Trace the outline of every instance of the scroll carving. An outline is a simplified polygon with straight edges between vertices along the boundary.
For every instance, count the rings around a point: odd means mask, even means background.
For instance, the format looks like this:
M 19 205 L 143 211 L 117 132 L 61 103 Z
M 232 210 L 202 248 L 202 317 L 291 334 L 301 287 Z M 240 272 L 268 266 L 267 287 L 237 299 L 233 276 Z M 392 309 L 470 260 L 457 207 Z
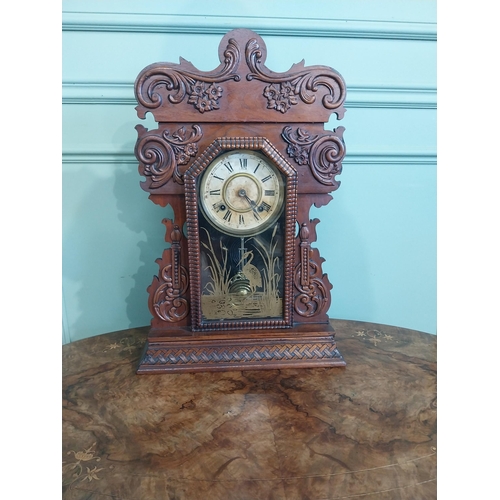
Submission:
M 330 110 L 334 110 L 340 120 L 343 116 L 345 111 L 343 106 L 346 92 L 345 83 L 341 75 L 331 68 L 324 66 L 317 66 L 305 67 L 303 61 L 292 66 L 287 73 L 275 73 L 268 70 L 263 63 L 265 52 L 259 45 L 257 39 L 253 38 L 247 43 L 245 54 L 247 63 L 251 72 L 247 76 L 247 80 L 256 79 L 269 84 L 265 87 L 263 95 L 268 100 L 267 107 L 285 114 L 293 105 L 299 104 L 298 97 L 306 104 L 312 104 L 316 99 L 315 93 L 322 87 L 326 88 L 327 92 L 322 99 L 323 106 Z
M 185 298 L 189 285 L 189 279 L 187 269 L 181 265 L 181 245 L 180 243 L 182 235 L 179 226 L 174 225 L 170 235 L 171 244 L 170 253 L 170 263 L 166 264 L 161 270 L 159 281 L 162 283 L 154 292 L 152 298 L 152 306 L 155 313 L 158 317 L 164 321 L 171 322 L 178 322 L 185 318 L 189 312 L 189 301 Z
M 185 127 L 182 127 L 172 134 L 166 130 L 159 134 L 157 130 L 146 134 L 146 129 L 140 125 L 136 127 L 140 136 L 136 144 L 135 154 L 140 163 L 141 174 L 151 178 L 150 188 L 158 188 L 164 185 L 173 177 L 174 181 L 183 185 L 183 175 L 179 169 L 179 165 L 186 165 L 197 154 L 198 150 L 197 142 L 201 139 L 203 135 L 201 127 L 197 125 L 192 125 L 192 131 L 189 135 Z
M 310 318 L 319 314 L 326 309 L 330 301 L 329 287 L 326 285 L 327 281 L 321 270 L 321 264 L 325 260 L 320 258 L 317 249 L 312 249 L 310 241 L 310 232 L 307 224 L 303 223 L 299 231 L 300 245 L 300 260 L 296 267 L 294 277 L 295 288 L 298 290 L 299 294 L 295 296 L 294 304 L 295 312 L 301 316 Z
M 224 52 L 224 61 L 216 70 L 209 72 L 203 72 L 196 69 L 190 62 L 180 58 L 180 64 L 176 65 L 164 63 L 157 63 L 149 66 L 140 73 L 135 84 L 137 102 L 148 109 L 155 109 L 162 106 L 163 99 L 162 94 L 167 93 L 169 101 L 174 104 L 180 103 L 188 96 L 188 103 L 192 105 L 201 113 L 219 109 L 219 100 L 223 94 L 223 88 L 215 84 L 229 80 L 239 81 L 240 77 L 236 72 L 241 59 L 240 50 L 234 39 L 229 39 L 228 44 Z M 146 110 L 140 117 L 144 118 Z
M 332 186 L 334 190 L 338 189 L 341 183 L 334 178 L 342 172 L 342 161 L 345 155 L 345 145 L 342 136 L 345 127 L 339 127 L 331 133 L 320 135 L 311 135 L 307 130 L 300 128 L 294 133 L 291 126 L 283 128 L 282 137 L 288 143 L 287 152 L 292 159 L 299 165 L 309 165 L 311 172 L 316 180 L 322 184 Z

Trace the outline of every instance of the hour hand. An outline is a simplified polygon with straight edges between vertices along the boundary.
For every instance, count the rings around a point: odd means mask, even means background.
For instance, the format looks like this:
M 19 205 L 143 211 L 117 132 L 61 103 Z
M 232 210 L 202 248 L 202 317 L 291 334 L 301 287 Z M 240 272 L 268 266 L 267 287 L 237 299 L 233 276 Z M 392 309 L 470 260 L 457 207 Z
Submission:
M 251 207 L 254 212 L 257 212 L 257 205 L 255 201 L 250 199 L 246 193 L 247 192 L 243 189 L 240 189 L 238 193 L 239 196 L 245 198 L 249 203 Z

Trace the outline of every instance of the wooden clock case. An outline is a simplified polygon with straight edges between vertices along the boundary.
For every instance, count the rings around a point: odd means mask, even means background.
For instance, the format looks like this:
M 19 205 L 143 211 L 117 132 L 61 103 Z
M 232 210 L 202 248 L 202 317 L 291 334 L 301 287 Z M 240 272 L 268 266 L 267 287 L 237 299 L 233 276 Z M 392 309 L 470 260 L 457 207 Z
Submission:
M 179 63 L 155 63 L 142 70 L 134 84 L 139 119 L 151 112 L 159 126 L 156 130 L 149 130 L 139 124 L 135 154 L 139 162 L 139 173 L 146 179 L 140 184 L 155 204 L 173 207 L 173 219 L 163 219 L 168 246 L 158 260 L 159 272 L 148 289 L 150 311 L 153 316 L 147 342 L 136 373 L 171 373 L 199 371 L 345 366 L 345 361 L 336 347 L 335 334 L 327 316 L 332 286 L 322 271 L 323 259 L 315 248 L 317 219 L 309 220 L 310 208 L 325 206 L 341 183 L 335 178 L 341 172 L 345 149 L 342 126 L 327 132 L 323 126 L 334 112 L 340 120 L 344 115 L 345 83 L 340 74 L 327 66 L 304 66 L 304 60 L 283 74 L 274 72 L 265 67 L 266 47 L 260 36 L 248 29 L 235 29 L 224 36 L 219 47 L 220 65 L 211 72 L 200 71 L 182 57 Z M 194 204 L 196 187 L 193 178 L 221 153 L 237 149 L 253 150 L 266 155 L 288 172 L 292 183 L 291 197 L 285 208 L 289 222 L 285 242 L 286 259 L 283 274 L 285 284 L 283 322 L 250 321 L 232 326 L 228 324 L 213 328 L 199 328 L 200 265 L 196 249 L 196 226 L 192 220 L 197 208 Z

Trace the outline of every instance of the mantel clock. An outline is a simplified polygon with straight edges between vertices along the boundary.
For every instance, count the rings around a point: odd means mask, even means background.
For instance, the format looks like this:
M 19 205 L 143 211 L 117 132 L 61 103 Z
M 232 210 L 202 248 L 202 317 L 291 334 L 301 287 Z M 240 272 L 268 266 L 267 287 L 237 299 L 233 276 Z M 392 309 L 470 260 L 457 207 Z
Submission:
M 322 270 L 322 259 L 313 245 L 319 219 L 309 220 L 309 208 L 325 206 L 333 198 L 329 193 L 337 189 L 345 151 L 342 127 L 326 132 L 324 126 L 333 112 L 340 120 L 344 114 L 345 84 L 340 74 L 330 67 L 295 64 L 285 73 L 274 72 L 265 67 L 266 47 L 260 36 L 248 29 L 236 29 L 224 36 L 219 47 L 220 64 L 214 71 L 202 72 L 181 57 L 179 63 L 154 63 L 140 72 L 135 83 L 138 116 L 144 119 L 147 112 L 152 113 L 159 127 L 153 131 L 137 125 L 138 138 L 135 149 L 144 190 L 150 193 L 150 200 L 163 207 L 172 206 L 174 216 L 163 220 L 168 246 L 158 260 L 159 272 L 148 289 L 152 319 L 147 341 L 137 373 L 149 373 L 294 367 L 345 366 L 345 361 L 336 347 L 335 333 L 328 320 L 331 285 Z

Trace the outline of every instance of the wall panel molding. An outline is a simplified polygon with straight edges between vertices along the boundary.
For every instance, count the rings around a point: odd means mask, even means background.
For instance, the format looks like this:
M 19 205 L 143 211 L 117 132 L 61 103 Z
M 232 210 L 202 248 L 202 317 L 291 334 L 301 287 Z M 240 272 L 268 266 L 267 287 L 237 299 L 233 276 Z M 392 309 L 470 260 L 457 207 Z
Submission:
M 238 16 L 217 16 L 166 14 L 158 14 L 87 12 L 62 12 L 62 31 L 120 32 L 157 33 L 223 34 L 234 28 L 251 28 L 262 36 L 293 36 L 407 40 L 437 41 L 436 23 L 424 22 L 355 20 L 349 19 L 330 19 L 274 17 Z
M 347 91 L 346 108 L 389 108 L 412 109 L 437 109 L 437 93 L 435 88 L 423 87 L 391 87 L 349 86 Z M 82 104 L 86 105 L 99 104 L 128 105 L 136 107 L 137 103 L 134 96 L 133 83 L 108 83 L 86 82 L 63 83 L 62 100 L 63 104 Z
M 437 109 L 437 92 L 436 88 L 424 87 L 397 87 L 389 86 L 383 87 L 355 86 L 351 86 L 347 88 L 346 108 L 390 108 L 413 109 Z
M 348 152 L 343 162 L 344 165 L 354 164 L 391 165 L 436 165 L 437 159 L 437 155 L 433 153 L 423 153 L 413 152 L 403 153 L 381 152 Z M 112 151 L 102 152 L 75 152 L 63 152 L 62 159 L 63 164 L 139 164 L 133 153 L 121 153 Z

